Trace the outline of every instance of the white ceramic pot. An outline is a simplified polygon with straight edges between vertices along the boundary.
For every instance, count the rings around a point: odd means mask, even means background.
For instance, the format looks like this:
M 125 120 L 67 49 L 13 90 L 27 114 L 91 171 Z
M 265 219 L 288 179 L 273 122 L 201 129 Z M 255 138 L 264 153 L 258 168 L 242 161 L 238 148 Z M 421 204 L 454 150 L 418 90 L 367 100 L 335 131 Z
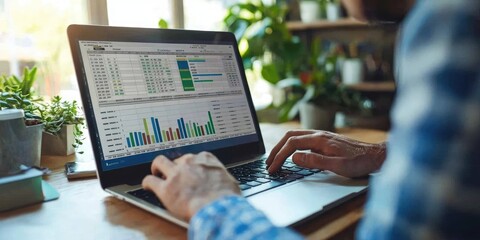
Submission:
M 327 19 L 330 21 L 335 21 L 341 18 L 341 7 L 339 3 L 335 3 L 329 2 L 326 6 Z
M 349 59 L 345 59 L 343 63 L 342 74 L 342 82 L 346 85 L 353 85 L 362 82 L 364 73 L 364 69 L 363 62 L 361 59 L 357 58 L 351 58 Z
M 300 15 L 302 22 L 307 23 L 313 22 L 318 20 L 320 17 L 320 5 L 317 1 L 307 0 L 303 0 L 299 2 L 300 8 Z
M 300 121 L 302 129 L 313 129 L 330 131 L 334 131 L 335 117 L 335 111 L 330 109 L 323 108 L 311 103 L 304 103 L 300 105 L 299 114 L 300 112 Z

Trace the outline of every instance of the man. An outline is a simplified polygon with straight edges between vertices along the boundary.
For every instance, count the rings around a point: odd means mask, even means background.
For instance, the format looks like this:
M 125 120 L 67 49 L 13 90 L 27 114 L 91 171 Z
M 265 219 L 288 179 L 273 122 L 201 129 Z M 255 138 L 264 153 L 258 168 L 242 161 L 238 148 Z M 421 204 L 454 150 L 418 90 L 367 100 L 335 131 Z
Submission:
M 387 144 L 367 144 L 351 140 L 336 134 L 318 131 L 291 131 L 276 145 L 267 161 L 270 173 L 278 170 L 286 158 L 293 153 L 293 161 L 300 166 L 330 170 L 348 177 L 363 176 L 381 168 L 380 174 L 373 179 L 364 218 L 357 235 L 362 239 L 408 239 L 415 238 L 438 239 L 480 239 L 480 115 L 480 0 L 418 0 L 405 20 L 397 51 L 397 67 L 398 93 L 392 116 L 393 125 L 386 154 Z M 162 156 L 157 157 L 152 164 L 152 174 L 144 179 L 143 186 L 155 192 L 170 211 L 190 221 L 189 237 L 197 239 L 297 239 L 301 237 L 289 229 L 275 227 L 243 198 L 235 182 L 215 157 L 207 152 L 196 155 L 186 155 L 172 161 Z M 388 21 L 401 19 L 413 2 L 408 0 L 343 0 L 347 10 L 356 17 Z M 294 153 L 299 149 L 310 149 L 312 153 Z M 156 177 L 161 172 L 164 178 Z

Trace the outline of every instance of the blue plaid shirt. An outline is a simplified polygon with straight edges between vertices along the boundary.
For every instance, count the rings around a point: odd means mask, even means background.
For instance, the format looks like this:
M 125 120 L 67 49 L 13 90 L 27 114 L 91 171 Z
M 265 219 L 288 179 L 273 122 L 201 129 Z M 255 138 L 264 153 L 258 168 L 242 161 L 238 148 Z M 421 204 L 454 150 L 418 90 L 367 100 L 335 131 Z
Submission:
M 397 99 L 392 114 L 393 127 L 390 135 L 387 158 L 379 175 L 374 177 L 364 217 L 358 233 L 358 239 L 480 239 L 480 0 L 417 0 L 417 4 L 406 20 L 397 51 L 398 85 Z M 256 210 L 243 198 L 231 196 L 219 200 L 200 210 L 191 220 L 189 235 L 190 239 L 298 239 L 302 238 L 290 230 L 273 226 L 264 215 Z
M 480 239 L 480 0 L 417 0 L 416 6 L 405 21 L 397 50 L 398 90 L 392 114 L 393 127 L 390 133 L 387 158 L 378 177 L 373 179 L 364 219 L 357 235 L 359 239 Z
M 191 219 L 189 229 L 189 239 L 201 240 L 206 239 L 216 239 L 220 240 L 229 239 L 262 239 L 266 240 L 279 239 L 291 240 L 302 239 L 302 237 L 287 228 L 276 227 L 267 219 L 265 215 L 251 206 L 244 197 L 237 196 L 229 196 L 218 200 L 211 204 L 203 208 Z

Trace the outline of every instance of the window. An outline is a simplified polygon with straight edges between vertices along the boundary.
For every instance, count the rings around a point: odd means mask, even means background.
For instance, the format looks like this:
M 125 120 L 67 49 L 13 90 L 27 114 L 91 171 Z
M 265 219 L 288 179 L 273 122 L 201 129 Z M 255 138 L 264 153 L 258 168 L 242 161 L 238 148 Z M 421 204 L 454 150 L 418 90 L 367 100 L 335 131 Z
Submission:
M 0 74 L 21 74 L 22 67 L 35 65 L 39 67 L 36 86 L 41 95 L 47 95 L 51 96 L 59 94 L 61 90 L 71 90 L 76 89 L 76 85 L 74 70 L 69 48 L 66 29 L 69 24 L 76 23 L 87 23 L 86 0 L 0 0 Z
M 186 29 L 205 30 L 224 30 L 223 22 L 222 21 L 226 14 L 226 10 L 229 6 L 239 1 L 227 0 L 184 0 L 184 9 L 185 27 Z
M 125 0 L 108 0 L 107 3 L 109 25 L 122 26 L 145 27 L 158 27 L 158 21 L 163 18 L 169 23 L 169 27 L 174 28 L 182 28 L 194 30 L 212 30 L 216 31 L 225 29 L 223 22 L 228 7 L 239 1 L 237 0 L 139 0 L 135 1 Z M 265 81 L 257 81 L 259 74 L 251 71 L 246 71 L 247 77 L 255 105 L 261 108 L 269 105 L 272 100 L 270 87 Z
M 223 21 L 227 8 L 238 1 L 232 0 L 111 0 L 0 0 L 0 74 L 20 74 L 24 66 L 38 66 L 38 79 L 35 87 L 39 90 L 39 95 L 48 96 L 60 95 L 68 99 L 73 95 L 78 99 L 77 84 L 67 38 L 66 29 L 69 24 L 85 24 L 89 23 L 98 24 L 107 24 L 115 26 L 145 27 L 156 28 L 160 19 L 164 19 L 169 23 L 169 27 L 203 30 L 224 30 Z M 251 92 L 256 95 L 256 91 Z
M 158 27 L 158 22 L 161 18 L 166 20 L 170 23 L 172 21 L 171 0 L 138 0 L 134 1 L 128 0 L 108 0 L 107 3 L 108 19 L 109 25 L 116 26 L 141 27 L 147 27 L 154 28 Z
M 226 13 L 227 7 L 238 1 L 230 0 L 185 0 L 181 1 L 177 0 L 139 0 L 135 1 L 127 0 L 108 0 L 107 3 L 109 24 L 117 26 L 150 27 L 157 27 L 159 19 L 164 19 L 169 23 L 169 27 L 202 30 L 223 30 L 223 25 L 222 20 Z M 179 26 L 173 23 L 177 21 L 185 22 Z M 184 19 L 178 19 L 183 13 Z

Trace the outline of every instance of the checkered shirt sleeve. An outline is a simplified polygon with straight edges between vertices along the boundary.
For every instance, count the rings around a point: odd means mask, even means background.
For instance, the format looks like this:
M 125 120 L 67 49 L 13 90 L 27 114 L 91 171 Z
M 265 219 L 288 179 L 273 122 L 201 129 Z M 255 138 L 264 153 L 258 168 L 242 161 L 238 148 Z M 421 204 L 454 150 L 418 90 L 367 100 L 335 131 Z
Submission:
M 249 204 L 245 198 L 238 196 L 226 196 L 204 207 L 191 219 L 188 234 L 189 239 L 195 240 L 216 239 L 220 240 L 229 239 L 240 239 L 245 240 L 252 239 L 267 240 L 280 239 L 290 240 L 304 239 L 291 230 L 287 228 L 276 227 L 267 219 L 265 215 Z
M 398 88 L 396 100 L 392 114 L 392 128 L 389 138 L 388 155 L 380 174 L 374 178 L 371 189 L 364 219 L 357 234 L 358 239 L 480 239 L 480 0 L 417 0 L 416 6 L 404 23 L 397 51 Z

